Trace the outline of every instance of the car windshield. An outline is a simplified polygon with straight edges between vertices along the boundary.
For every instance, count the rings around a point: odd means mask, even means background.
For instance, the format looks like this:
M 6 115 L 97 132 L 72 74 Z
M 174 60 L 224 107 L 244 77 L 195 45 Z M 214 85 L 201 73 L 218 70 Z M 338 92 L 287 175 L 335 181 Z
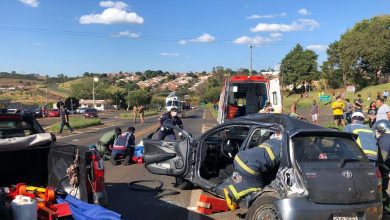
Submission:
M 352 139 L 340 137 L 318 136 L 302 136 L 293 138 L 293 143 L 295 155 L 295 159 L 299 162 L 327 161 L 334 161 L 351 160 L 362 161 L 360 160 L 369 161 L 366 157 L 354 140 Z
M 167 106 L 178 106 L 178 101 L 168 101 L 167 104 Z
M 6 138 L 19 137 L 23 137 L 32 134 L 33 132 L 32 128 L 28 124 L 21 120 L 21 118 L 9 117 L 0 117 L 0 137 L 1 139 Z

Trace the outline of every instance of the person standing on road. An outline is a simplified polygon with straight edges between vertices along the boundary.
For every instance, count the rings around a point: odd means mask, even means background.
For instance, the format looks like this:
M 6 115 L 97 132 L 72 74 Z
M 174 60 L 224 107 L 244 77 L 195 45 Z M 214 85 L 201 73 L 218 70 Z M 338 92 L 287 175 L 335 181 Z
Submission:
M 374 131 L 367 126 L 363 124 L 364 122 L 364 114 L 360 112 L 354 112 L 352 115 L 352 123 L 345 126 L 344 131 L 349 133 L 353 133 L 358 135 L 358 137 L 356 141 L 358 145 L 362 148 L 364 152 L 370 160 L 371 161 L 376 163 L 378 160 L 378 148 L 376 144 L 376 140 Z
M 371 102 L 373 103 L 370 103 L 370 106 L 367 113 L 369 118 L 369 125 L 372 129 L 372 127 L 375 123 L 376 122 L 376 118 L 377 110 L 375 102 Z
M 354 112 L 363 112 L 363 99 L 362 99 L 360 94 L 358 94 L 357 97 L 358 98 L 354 100 Z
M 145 107 L 142 105 L 141 105 L 138 110 L 138 111 L 140 115 L 141 124 L 142 123 L 144 123 L 144 117 Z
M 388 90 L 384 90 L 383 94 L 383 98 L 385 103 L 387 102 L 387 97 L 388 99 L 389 94 Z
M 320 110 L 319 106 L 316 102 L 316 100 L 313 100 L 313 104 L 311 110 L 312 120 L 314 124 L 318 125 L 319 123 L 318 124 L 318 119 L 320 114 Z
M 117 161 L 116 160 L 117 156 L 124 156 L 125 158 L 123 164 L 124 165 L 126 166 L 130 164 L 131 156 L 135 155 L 134 154 L 135 142 L 135 135 L 134 137 L 135 128 L 133 127 L 129 127 L 126 132 L 119 135 L 115 141 L 112 148 L 111 156 L 110 160 L 111 164 L 115 166 L 117 165 Z
M 345 103 L 344 114 L 345 119 L 348 124 L 351 123 L 351 116 L 353 112 L 353 105 L 351 104 L 349 99 L 345 99 L 346 105 Z
M 390 214 L 390 197 L 387 192 L 389 180 L 390 166 L 390 122 L 385 120 L 381 120 L 376 122 L 373 127 L 375 131 L 378 143 L 379 148 L 381 152 L 382 161 L 383 162 L 378 164 L 378 167 L 381 173 L 382 179 L 382 191 L 383 205 L 383 209 L 385 214 Z
M 97 149 L 101 157 L 104 159 L 110 156 L 111 154 L 111 150 L 114 143 L 117 138 L 122 132 L 121 128 L 120 127 L 116 127 L 115 129 L 104 134 L 103 135 L 97 143 Z
M 73 128 L 70 126 L 69 121 L 69 113 L 65 107 L 63 102 L 60 102 L 60 113 L 61 121 L 61 125 L 60 129 L 59 134 L 62 134 L 63 129 L 66 124 L 67 127 L 69 132 L 72 133 L 73 133 Z
M 133 109 L 133 122 L 136 123 L 137 116 L 138 112 L 137 106 L 134 106 Z
M 176 137 L 172 128 L 166 126 L 172 126 L 170 127 L 178 126 L 181 128 L 183 128 L 183 124 L 181 120 L 177 115 L 177 109 L 175 108 L 171 108 L 171 110 L 169 112 L 165 113 L 161 116 L 159 120 L 160 124 L 160 128 L 158 132 L 158 140 L 164 140 L 167 136 L 168 140 L 176 140 Z
M 332 103 L 332 107 L 334 118 L 335 125 L 338 126 L 341 124 L 344 128 L 345 127 L 345 123 L 343 115 L 343 110 L 345 106 L 340 96 L 337 96 L 336 99 L 336 101 Z
M 291 106 L 290 109 L 290 117 L 292 117 L 300 119 L 300 116 L 297 112 L 297 104 L 301 99 L 301 98 L 296 101 L 293 101 Z
M 388 117 L 387 113 L 390 111 L 390 107 L 386 104 L 385 104 L 383 99 L 381 98 L 379 99 L 377 99 L 376 104 L 377 107 L 379 107 L 377 113 L 376 119 L 377 121 L 382 120 L 389 120 Z

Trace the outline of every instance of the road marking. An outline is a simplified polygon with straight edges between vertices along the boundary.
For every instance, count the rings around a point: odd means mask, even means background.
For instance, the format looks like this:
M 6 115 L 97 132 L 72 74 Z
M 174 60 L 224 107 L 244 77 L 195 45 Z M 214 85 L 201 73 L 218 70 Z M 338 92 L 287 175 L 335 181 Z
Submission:
M 52 126 L 44 127 L 44 130 L 48 130 L 46 129 L 53 127 L 55 125 L 50 125 Z
M 203 118 L 205 121 L 206 117 L 206 110 L 204 108 L 203 113 Z

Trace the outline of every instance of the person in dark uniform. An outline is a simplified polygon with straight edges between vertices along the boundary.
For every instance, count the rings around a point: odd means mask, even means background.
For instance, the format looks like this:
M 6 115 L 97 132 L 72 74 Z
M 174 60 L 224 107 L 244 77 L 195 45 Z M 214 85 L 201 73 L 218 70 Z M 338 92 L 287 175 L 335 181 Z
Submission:
M 378 164 L 378 167 L 381 173 L 382 179 L 382 191 L 383 205 L 384 213 L 389 214 L 390 214 L 390 196 L 388 195 L 386 189 L 387 191 L 389 181 L 390 165 L 390 154 L 389 156 L 390 150 L 390 122 L 386 120 L 379 120 L 374 124 L 373 128 L 375 131 L 378 142 L 378 144 L 381 154 L 382 159 L 382 163 Z
M 174 126 L 178 126 L 179 128 L 183 128 L 183 124 L 181 120 L 177 115 L 177 108 L 172 108 L 169 112 L 165 113 L 161 116 L 159 120 L 160 124 L 160 128 L 158 132 L 158 140 L 163 140 L 166 138 L 168 138 L 168 140 L 176 140 L 176 137 L 174 133 L 174 130 L 171 128 L 166 127 L 167 125 Z
M 247 195 L 253 192 L 261 190 L 267 184 L 267 176 L 277 170 L 280 163 L 280 154 L 282 146 L 282 133 L 278 131 L 271 136 L 271 138 L 262 143 L 258 146 L 240 152 L 235 156 L 234 161 L 235 172 L 233 174 L 232 180 L 233 183 L 224 188 L 225 199 L 229 208 L 233 211 L 237 208 L 237 204 Z

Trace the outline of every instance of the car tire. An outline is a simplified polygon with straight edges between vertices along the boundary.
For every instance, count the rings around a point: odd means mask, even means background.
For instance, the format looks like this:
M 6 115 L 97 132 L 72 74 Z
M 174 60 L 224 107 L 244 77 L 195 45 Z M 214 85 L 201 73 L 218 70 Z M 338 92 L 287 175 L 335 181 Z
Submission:
M 193 188 L 193 184 L 190 182 L 184 179 L 185 178 L 176 177 L 175 180 L 175 187 L 181 190 L 189 190 Z
M 280 220 L 282 219 L 279 215 L 274 205 L 273 204 L 274 201 L 278 200 L 278 198 L 271 196 L 261 196 L 263 197 L 258 197 L 253 203 L 248 210 L 245 217 L 246 220 Z

